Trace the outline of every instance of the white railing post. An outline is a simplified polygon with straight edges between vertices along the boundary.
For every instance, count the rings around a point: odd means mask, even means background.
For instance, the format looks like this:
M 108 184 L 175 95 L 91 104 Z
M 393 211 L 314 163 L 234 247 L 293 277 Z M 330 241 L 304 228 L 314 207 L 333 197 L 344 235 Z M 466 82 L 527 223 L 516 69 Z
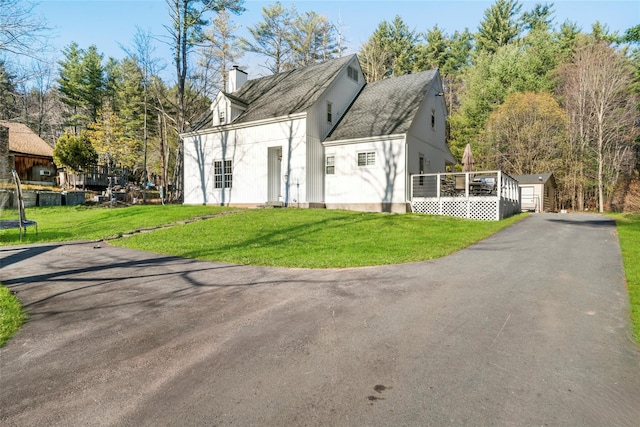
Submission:
M 413 182 L 414 182 L 415 175 L 411 175 L 410 178 L 410 202 L 413 203 L 414 195 L 414 186 Z
M 499 187 L 497 189 L 496 187 L 497 203 L 496 216 L 496 220 L 500 221 L 501 202 L 502 194 L 501 196 L 502 190 L 501 191 L 502 185 L 502 174 L 501 170 L 497 170 L 497 177 L 495 185 Z
M 441 193 L 441 174 L 437 172 L 436 177 L 437 190 L 438 210 L 438 214 L 441 215 L 443 214 L 442 204 Z

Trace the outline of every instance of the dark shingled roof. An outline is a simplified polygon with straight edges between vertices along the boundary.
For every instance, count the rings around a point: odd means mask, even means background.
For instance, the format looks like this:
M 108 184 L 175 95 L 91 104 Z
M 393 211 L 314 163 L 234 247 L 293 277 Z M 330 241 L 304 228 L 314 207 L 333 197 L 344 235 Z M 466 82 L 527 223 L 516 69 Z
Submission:
M 325 141 L 333 141 L 398 134 L 402 134 L 407 132 L 436 74 L 436 69 L 424 72 L 391 78 L 367 84 L 339 123 Z
M 239 89 L 232 93 L 224 93 L 230 100 L 242 104 L 247 109 L 232 122 L 236 124 L 266 119 L 304 112 L 316 101 L 328 87 L 340 71 L 355 55 L 351 55 L 327 61 L 323 63 L 279 73 L 270 76 L 249 80 Z M 211 111 L 206 111 L 192 122 L 189 131 L 195 131 L 211 127 Z
M 303 68 L 280 73 L 270 76 L 248 81 L 238 90 L 234 92 L 233 96 L 242 100 L 249 106 L 233 123 L 241 123 L 289 115 L 306 111 L 323 93 L 346 63 L 350 61 L 355 55 L 351 55 Z
M 539 174 L 517 175 L 511 176 L 521 184 L 546 183 L 551 177 L 553 173 L 543 173 Z M 542 178 L 542 180 L 539 179 Z

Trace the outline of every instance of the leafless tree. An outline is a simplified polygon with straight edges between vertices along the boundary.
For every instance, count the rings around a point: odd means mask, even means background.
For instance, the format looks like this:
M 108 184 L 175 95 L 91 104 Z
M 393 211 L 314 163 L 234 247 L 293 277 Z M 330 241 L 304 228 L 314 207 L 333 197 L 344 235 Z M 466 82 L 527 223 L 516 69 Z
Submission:
M 599 211 L 603 212 L 605 199 L 612 190 L 621 167 L 620 160 L 637 132 L 633 126 L 635 115 L 633 97 L 630 87 L 633 75 L 628 58 L 622 53 L 617 51 L 604 42 L 589 38 L 582 41 L 578 46 L 571 62 L 564 67 L 561 73 L 562 91 L 569 120 L 570 141 L 576 169 L 573 171 L 578 192 L 577 209 L 584 209 L 584 184 L 591 171 L 589 167 L 590 162 L 594 163 L 593 177 L 596 181 L 597 198 Z
M 35 4 L 29 1 L 19 0 L 0 0 L 0 52 L 4 52 L 20 56 L 23 56 L 35 59 L 40 59 L 42 54 L 46 52 L 49 30 L 44 19 L 35 12 Z

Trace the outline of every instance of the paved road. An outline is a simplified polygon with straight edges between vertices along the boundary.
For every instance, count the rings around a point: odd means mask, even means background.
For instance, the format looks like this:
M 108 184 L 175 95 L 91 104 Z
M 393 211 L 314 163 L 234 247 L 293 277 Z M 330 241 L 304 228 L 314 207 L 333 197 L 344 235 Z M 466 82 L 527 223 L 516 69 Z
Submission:
M 536 215 L 465 250 L 439 260 L 404 265 L 338 270 L 271 269 L 184 260 L 88 243 L 0 248 L 1 278 L 25 304 L 31 320 L 0 352 L 0 424 L 7 426 L 50 425 L 117 425 L 357 426 L 500 425 L 637 426 L 640 419 L 640 352 L 630 338 L 629 309 L 614 223 L 598 215 Z

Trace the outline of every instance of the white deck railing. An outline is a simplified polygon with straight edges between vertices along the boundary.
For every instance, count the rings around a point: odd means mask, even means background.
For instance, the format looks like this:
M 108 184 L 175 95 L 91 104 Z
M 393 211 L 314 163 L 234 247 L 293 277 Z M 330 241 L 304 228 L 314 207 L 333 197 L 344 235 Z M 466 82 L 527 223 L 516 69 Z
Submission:
M 512 215 L 520 211 L 520 193 L 517 181 L 502 171 L 476 171 L 472 172 L 425 174 L 411 175 L 411 198 L 410 203 L 412 211 L 429 214 L 450 216 L 480 220 L 499 220 Z

